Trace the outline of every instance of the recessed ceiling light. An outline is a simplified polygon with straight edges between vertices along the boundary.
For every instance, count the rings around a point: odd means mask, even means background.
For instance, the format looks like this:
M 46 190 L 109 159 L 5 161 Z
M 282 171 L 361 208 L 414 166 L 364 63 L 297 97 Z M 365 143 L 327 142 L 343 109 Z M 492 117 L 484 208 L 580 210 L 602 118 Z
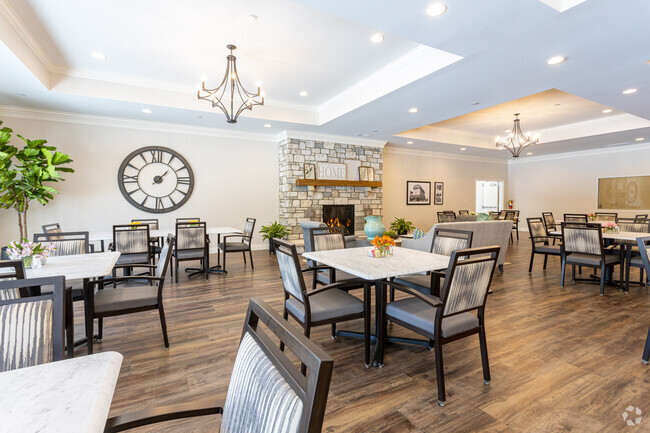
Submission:
M 474 102 L 472 102 L 471 105 L 478 105 L 481 103 L 477 101 Z
M 414 113 L 418 112 L 418 108 L 412 107 L 414 108 L 410 108 L 409 111 L 408 109 L 409 113 Z
M 645 139 L 642 137 L 638 137 L 640 138 L 636 138 L 635 141 L 642 141 Z
M 547 64 L 552 65 L 556 65 L 561 63 L 565 61 L 566 59 L 566 57 L 560 56 L 555 56 L 553 57 L 552 57 L 547 60 Z
M 602 113 L 610 113 L 614 110 L 610 109 L 606 109 L 602 110 Z
M 152 113 L 152 110 L 148 108 L 144 108 L 141 110 L 143 113 L 150 114 Z
M 299 95 L 305 97 L 309 95 L 309 93 L 307 91 L 303 90 L 304 91 L 300 91 Z
M 258 21 L 259 17 L 257 15 L 251 14 L 249 16 L 248 14 L 248 19 L 253 22 Z
M 406 144 L 413 144 L 413 141 L 407 141 Z
M 376 33 L 372 35 L 370 39 L 372 43 L 379 43 L 383 41 L 384 40 L 384 36 L 383 35 L 379 33 Z
M 467 149 L 464 147 L 459 149 L 462 151 L 465 151 Z
M 533 153 L 532 152 L 528 152 L 525 154 L 529 155 L 533 155 Z
M 267 128 L 271 128 L 272 126 L 272 125 L 267 123 L 267 124 L 262 125 Z
M 104 60 L 106 59 L 106 55 L 100 52 L 92 52 L 91 54 L 93 58 L 100 60 Z
M 628 95 L 626 94 L 632 94 L 637 92 L 639 90 L 635 88 L 629 88 L 625 90 L 621 93 Z
M 446 12 L 447 10 L 447 6 L 443 3 L 439 2 L 431 4 L 427 9 L 426 12 L 428 16 L 435 17 L 440 16 Z

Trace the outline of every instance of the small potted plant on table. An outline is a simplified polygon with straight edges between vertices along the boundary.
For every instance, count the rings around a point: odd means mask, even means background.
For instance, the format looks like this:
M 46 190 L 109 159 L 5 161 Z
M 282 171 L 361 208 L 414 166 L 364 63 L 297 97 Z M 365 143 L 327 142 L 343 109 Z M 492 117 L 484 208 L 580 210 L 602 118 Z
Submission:
M 275 251 L 273 239 L 280 239 L 285 237 L 291 233 L 290 229 L 276 221 L 266 226 L 261 227 L 260 231 L 263 235 L 263 240 L 269 240 L 269 253 L 274 255 Z
M 397 233 L 397 235 L 406 235 L 410 231 L 415 229 L 415 227 L 411 221 L 408 221 L 404 218 L 398 218 L 396 217 L 394 221 L 390 225 L 390 230 L 391 230 Z

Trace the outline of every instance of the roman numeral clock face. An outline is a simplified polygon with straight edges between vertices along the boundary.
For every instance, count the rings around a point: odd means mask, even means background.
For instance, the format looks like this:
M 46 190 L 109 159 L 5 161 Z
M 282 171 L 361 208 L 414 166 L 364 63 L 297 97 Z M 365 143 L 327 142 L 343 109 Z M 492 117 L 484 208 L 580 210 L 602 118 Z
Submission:
M 118 185 L 123 195 L 132 205 L 141 210 L 152 213 L 163 213 L 170 212 L 179 208 L 189 199 L 194 187 L 194 176 L 191 168 L 187 161 L 178 153 L 168 148 L 151 146 L 139 149 L 129 154 L 121 164 L 118 174 Z

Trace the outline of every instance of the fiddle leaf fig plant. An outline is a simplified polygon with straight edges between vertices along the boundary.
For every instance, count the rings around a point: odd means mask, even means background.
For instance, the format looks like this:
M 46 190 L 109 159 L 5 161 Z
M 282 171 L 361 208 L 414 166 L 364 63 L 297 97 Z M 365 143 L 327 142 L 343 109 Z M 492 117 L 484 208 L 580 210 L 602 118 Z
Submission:
M 47 141 L 42 139 L 32 140 L 16 135 L 24 142 L 24 147 L 20 148 L 10 143 L 13 131 L 9 128 L 3 126 L 0 130 L 0 208 L 13 209 L 17 211 L 20 239 L 28 239 L 26 215 L 31 201 L 36 201 L 45 206 L 59 192 L 50 185 L 65 180 L 61 177 L 61 173 L 73 173 L 74 169 L 62 166 L 71 163 L 72 159 L 67 155 L 57 151 L 55 146 L 46 146 Z M 0 120 L 0 126 L 4 123 Z

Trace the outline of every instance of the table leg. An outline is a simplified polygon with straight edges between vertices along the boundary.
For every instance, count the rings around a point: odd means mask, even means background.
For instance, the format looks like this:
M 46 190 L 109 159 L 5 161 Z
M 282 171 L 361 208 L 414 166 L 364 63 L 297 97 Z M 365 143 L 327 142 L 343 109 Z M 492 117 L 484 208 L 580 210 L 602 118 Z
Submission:
M 207 273 L 212 273 L 227 274 L 227 270 L 221 269 L 220 260 L 220 253 L 218 247 L 217 249 L 217 265 L 212 266 L 207 269 Z M 201 268 L 186 268 L 185 271 L 188 272 L 201 272 L 204 270 Z M 221 235 L 219 232 L 217 235 L 217 245 L 221 244 L 220 243 Z

